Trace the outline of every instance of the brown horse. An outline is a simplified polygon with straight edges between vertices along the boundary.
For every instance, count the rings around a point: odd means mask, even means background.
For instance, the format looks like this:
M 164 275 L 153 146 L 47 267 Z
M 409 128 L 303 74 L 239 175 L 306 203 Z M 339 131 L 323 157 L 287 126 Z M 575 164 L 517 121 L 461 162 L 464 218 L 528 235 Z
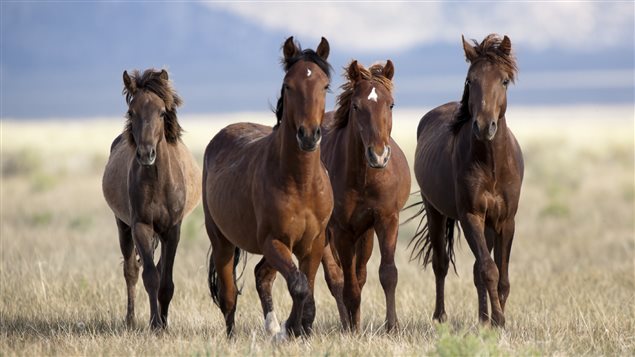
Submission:
M 279 328 L 273 309 L 271 289 L 277 271 L 284 275 L 293 303 L 292 310 L 279 336 L 310 334 L 315 316 L 315 304 L 313 296 L 314 281 L 325 244 L 325 229 L 333 207 L 333 197 L 328 175 L 320 160 L 321 125 L 324 115 L 325 97 L 330 81 L 330 65 L 326 62 L 329 52 L 329 43 L 323 37 L 317 50 L 303 50 L 289 37 L 283 45 L 285 76 L 276 110 L 277 124 L 273 128 L 251 123 L 233 124 L 221 130 L 210 142 L 205 151 L 203 179 L 205 222 L 212 248 L 209 270 L 209 285 L 214 302 L 219 306 L 225 318 L 228 337 L 232 334 L 237 296 L 235 269 L 241 249 L 251 253 L 264 255 L 255 270 L 257 288 L 262 304 L 267 332 L 274 334 Z M 299 270 L 292 258 L 293 253 L 298 258 Z
M 135 70 L 131 75 L 124 71 L 123 78 L 125 87 L 123 91 L 129 108 L 124 132 L 117 137 L 112 144 L 102 183 L 105 199 L 115 214 L 119 235 L 120 246 L 124 260 L 123 267 L 127 288 L 128 300 L 126 322 L 130 327 L 134 322 L 135 285 L 138 279 L 139 265 L 136 258 L 137 253 L 143 266 L 143 282 L 149 298 L 151 312 L 150 325 L 154 328 L 167 327 L 169 306 L 174 290 L 172 275 L 174 260 L 180 236 L 180 226 L 183 219 L 200 201 L 200 170 L 189 151 L 179 138 L 182 130 L 177 120 L 176 109 L 181 103 L 181 99 L 172 88 L 166 71 L 147 70 L 142 74 Z M 160 240 L 161 246 L 161 257 L 156 267 L 154 263 L 154 252 Z
M 359 329 L 361 292 L 366 281 L 366 265 L 372 253 L 374 234 L 377 233 L 381 255 L 379 275 L 386 299 L 386 326 L 389 331 L 397 326 L 395 296 L 398 274 L 394 259 L 399 223 L 399 214 L 408 197 L 411 183 L 410 172 L 405 155 L 391 136 L 393 99 L 392 95 L 394 67 L 389 59 L 385 65 L 374 65 L 367 69 L 354 61 L 349 65 L 346 75 L 347 82 L 342 87 L 343 91 L 337 98 L 338 107 L 333 118 L 324 131 L 322 158 L 329 172 L 335 200 L 335 207 L 328 226 L 329 242 L 335 249 L 334 253 L 327 245 L 323 259 L 325 276 L 330 289 L 337 301 L 343 327 L 355 330 Z M 337 260 L 343 269 L 343 282 Z
M 487 293 L 491 303 L 493 325 L 504 327 L 504 308 L 509 292 L 508 266 L 524 168 L 522 153 L 518 143 L 507 125 L 505 114 L 507 103 L 506 95 L 508 84 L 514 81 L 517 71 L 515 59 L 511 54 L 511 40 L 506 36 L 502 39 L 492 33 L 479 44 L 475 40 L 473 45 L 462 39 L 466 58 L 470 64 L 461 101 L 445 104 L 430 111 L 421 119 L 417 131 L 417 143 L 415 161 L 415 175 L 421 190 L 427 225 L 416 233 L 413 253 L 427 265 L 431 258 L 436 280 L 436 305 L 433 318 L 441 322 L 447 320 L 444 305 L 444 284 L 450 260 L 454 265 L 453 250 L 453 231 L 456 219 L 460 222 L 467 241 L 476 259 L 473 269 L 474 281 L 477 290 L 480 321 L 488 322 Z M 490 255 L 494 248 L 494 260 Z

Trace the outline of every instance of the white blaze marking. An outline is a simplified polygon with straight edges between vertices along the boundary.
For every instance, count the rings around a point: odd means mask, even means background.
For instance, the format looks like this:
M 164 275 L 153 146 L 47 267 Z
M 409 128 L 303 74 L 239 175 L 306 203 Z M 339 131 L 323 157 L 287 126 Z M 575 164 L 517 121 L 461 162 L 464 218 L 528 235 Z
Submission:
M 310 77 L 312 73 L 310 69 L 307 68 L 307 77 Z
M 367 99 L 372 101 L 377 102 L 378 96 L 376 92 L 375 87 L 373 87 L 372 90 L 369 95 Z

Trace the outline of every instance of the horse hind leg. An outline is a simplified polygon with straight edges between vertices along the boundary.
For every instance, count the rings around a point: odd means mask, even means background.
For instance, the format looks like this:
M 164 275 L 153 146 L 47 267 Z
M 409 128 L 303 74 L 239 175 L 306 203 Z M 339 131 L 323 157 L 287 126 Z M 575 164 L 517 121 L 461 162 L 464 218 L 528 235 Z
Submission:
M 211 257 L 209 262 L 208 273 L 208 282 L 212 299 L 220 308 L 225 320 L 227 337 L 232 337 L 234 329 L 234 321 L 238 291 L 235 284 L 234 273 L 235 246 L 225 238 L 212 220 L 206 217 L 206 228 L 212 247 Z
M 138 280 L 140 264 L 137 260 L 133 239 L 132 240 L 131 228 L 118 218 L 115 219 L 117 224 L 120 246 L 123 257 L 123 271 L 127 289 L 127 311 L 125 321 L 127 326 L 130 327 L 134 326 L 135 311 L 136 284 Z
M 508 274 L 510 254 L 515 230 L 515 223 L 513 219 L 504 223 L 502 230 L 502 234 L 498 235 L 495 244 L 494 255 L 496 264 L 499 270 L 499 276 L 498 291 L 501 308 L 504 314 L 506 302 L 509 295 L 510 289 L 510 284 Z
M 447 315 L 445 311 L 444 300 L 444 294 L 445 280 L 448 271 L 450 258 L 446 247 L 447 243 L 446 230 L 446 226 L 448 218 L 444 216 L 427 202 L 425 202 L 426 211 L 428 222 L 430 244 L 432 252 L 432 264 L 435 277 L 436 296 L 435 309 L 433 315 L 433 319 L 442 323 L 447 320 Z
M 280 331 L 280 326 L 274 311 L 272 295 L 272 287 L 276 277 L 277 272 L 267 263 L 266 258 L 263 257 L 260 262 L 256 266 L 254 271 L 256 287 L 261 303 L 265 320 L 265 330 L 268 335 L 273 336 Z
M 165 237 L 163 242 L 161 244 L 161 257 L 158 269 L 159 269 L 161 278 L 158 296 L 161 317 L 164 329 L 168 327 L 168 313 L 169 305 L 173 296 L 174 291 L 173 274 L 173 267 L 176 253 L 180 238 L 180 230 L 181 222 L 172 227 Z

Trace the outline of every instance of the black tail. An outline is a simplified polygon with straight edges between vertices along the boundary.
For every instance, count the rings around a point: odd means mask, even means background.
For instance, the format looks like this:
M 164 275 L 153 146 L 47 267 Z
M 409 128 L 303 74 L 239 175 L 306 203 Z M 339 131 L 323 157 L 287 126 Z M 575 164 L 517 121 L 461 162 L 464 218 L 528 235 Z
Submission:
M 420 216 L 421 218 L 414 235 L 408 245 L 408 248 L 413 245 L 412 251 L 410 256 L 410 260 L 417 260 L 425 267 L 431 262 L 432 254 L 432 245 L 428 223 L 426 217 L 426 209 L 423 201 L 419 201 L 407 207 L 409 208 L 417 206 L 421 206 L 418 212 L 404 222 L 404 224 Z M 458 225 L 454 219 L 448 218 L 446 220 L 446 251 L 456 274 L 456 270 L 453 245 L 454 243 L 454 226 Z M 460 227 L 457 227 L 460 235 Z M 425 225 L 424 223 L 424 219 L 426 219 Z
M 220 307 L 219 287 L 218 274 L 217 272 L 211 256 L 212 252 L 211 246 L 208 255 L 208 284 L 213 302 Z M 233 272 L 234 284 L 238 287 L 238 281 L 242 278 L 246 265 L 246 260 L 247 254 L 240 249 L 241 248 L 236 247 L 234 251 L 234 257 Z M 243 265 L 240 275 L 236 276 L 236 267 L 242 259 Z M 242 290 L 242 285 L 238 290 L 238 294 L 241 294 Z

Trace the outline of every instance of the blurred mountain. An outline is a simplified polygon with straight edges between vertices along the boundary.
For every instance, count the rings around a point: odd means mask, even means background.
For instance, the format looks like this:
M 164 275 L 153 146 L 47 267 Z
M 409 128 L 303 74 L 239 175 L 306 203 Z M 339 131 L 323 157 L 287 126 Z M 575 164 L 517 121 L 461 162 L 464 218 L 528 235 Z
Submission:
M 168 67 L 176 88 L 186 101 L 181 113 L 196 113 L 267 110 L 277 99 L 283 75 L 280 63 L 280 46 L 291 33 L 265 29 L 229 11 L 195 3 L 97 2 L 2 2 L 1 7 L 1 118 L 84 117 L 119 115 L 125 112 L 125 103 L 121 95 L 123 70 Z M 632 35 L 630 43 L 594 50 L 592 42 L 587 49 L 578 50 L 567 47 L 538 49 L 514 45 L 520 68 L 519 80 L 510 90 L 510 103 L 526 104 L 633 103 L 634 45 Z M 354 58 L 367 65 L 379 60 L 392 59 L 396 67 L 396 103 L 399 107 L 430 106 L 459 99 L 467 66 L 464 60 L 460 39 L 461 33 L 456 33 L 456 43 L 440 43 L 396 51 L 370 51 L 359 54 L 345 47 L 332 45 L 330 61 L 335 71 L 328 107 L 332 108 L 341 80 L 342 67 Z M 304 47 L 315 48 L 320 38 L 299 38 Z M 286 21 L 282 13 L 279 21 Z

